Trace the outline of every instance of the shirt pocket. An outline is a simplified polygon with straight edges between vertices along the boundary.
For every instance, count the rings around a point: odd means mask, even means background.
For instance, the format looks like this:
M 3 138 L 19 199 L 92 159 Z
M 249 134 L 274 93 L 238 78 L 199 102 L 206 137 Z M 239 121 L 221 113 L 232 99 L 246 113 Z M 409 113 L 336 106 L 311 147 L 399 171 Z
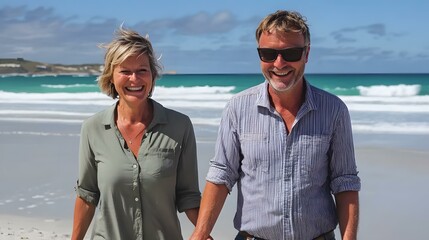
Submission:
M 329 159 L 330 139 L 330 135 L 301 135 L 299 141 L 298 152 L 296 153 L 299 160 L 299 166 L 300 172 L 304 174 L 304 178 L 308 177 L 310 182 L 318 182 L 323 183 L 326 179 L 328 175 L 329 170 Z
M 167 148 L 158 148 L 149 151 L 144 159 L 142 168 L 145 173 L 154 176 L 170 176 L 175 173 L 176 165 L 176 153 L 175 149 Z
M 241 152 L 243 156 L 241 163 L 242 172 L 247 173 L 247 171 L 252 172 L 260 172 L 267 173 L 269 169 L 269 155 L 270 157 L 269 148 L 269 139 L 267 133 L 248 133 L 240 135 L 241 148 Z

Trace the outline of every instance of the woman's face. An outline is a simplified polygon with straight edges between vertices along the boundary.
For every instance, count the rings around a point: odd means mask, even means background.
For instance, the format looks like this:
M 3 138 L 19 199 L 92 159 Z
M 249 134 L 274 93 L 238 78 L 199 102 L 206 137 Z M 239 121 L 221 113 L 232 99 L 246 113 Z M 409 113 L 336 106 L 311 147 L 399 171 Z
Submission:
M 149 60 L 147 54 L 140 54 L 142 55 L 128 57 L 127 59 L 120 64 L 114 67 L 113 74 L 113 83 L 117 92 L 119 96 L 120 101 L 124 101 L 130 104 L 137 104 L 146 101 L 153 87 L 152 74 L 150 67 Z

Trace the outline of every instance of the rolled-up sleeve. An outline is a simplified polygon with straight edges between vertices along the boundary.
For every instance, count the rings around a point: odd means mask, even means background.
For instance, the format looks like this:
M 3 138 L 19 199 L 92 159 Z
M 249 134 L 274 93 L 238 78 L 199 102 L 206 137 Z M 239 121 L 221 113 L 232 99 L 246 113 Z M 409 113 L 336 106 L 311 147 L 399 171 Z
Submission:
M 187 129 L 185 133 L 182 146 L 182 150 L 179 162 L 177 174 L 177 188 L 176 186 L 177 207 L 179 212 L 182 212 L 186 210 L 199 207 L 201 198 L 201 194 L 199 190 L 198 177 L 197 152 L 196 154 L 196 141 L 194 131 L 190 119 L 187 125 Z
M 82 124 L 81 133 L 79 153 L 79 172 L 76 190 L 77 195 L 86 201 L 97 206 L 100 196 L 97 181 L 97 167 L 95 161 L 94 154 L 92 150 L 88 132 L 90 128 L 88 121 Z
M 350 116 L 347 108 L 344 104 L 340 112 L 336 121 L 330 149 L 331 155 L 330 167 L 331 173 L 331 182 L 330 187 L 333 194 L 346 191 L 359 191 L 361 188 L 361 184 L 356 165 L 355 158 L 353 140 Z
M 219 129 L 217 142 L 216 143 L 215 154 L 214 158 L 210 161 L 210 165 L 206 180 L 215 184 L 225 184 L 230 192 L 239 178 L 239 173 L 241 157 L 240 150 L 240 145 L 237 134 L 236 122 L 235 116 L 231 110 L 231 102 L 228 104 L 223 112 Z

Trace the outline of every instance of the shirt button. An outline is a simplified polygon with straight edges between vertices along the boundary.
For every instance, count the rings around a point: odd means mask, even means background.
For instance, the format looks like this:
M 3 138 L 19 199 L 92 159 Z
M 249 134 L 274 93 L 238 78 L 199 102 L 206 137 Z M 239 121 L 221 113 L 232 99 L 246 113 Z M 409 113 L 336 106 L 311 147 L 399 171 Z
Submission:
M 137 165 L 135 164 L 134 163 L 133 168 L 137 168 Z
M 140 200 L 136 197 L 135 200 L 137 202 Z
M 133 186 L 137 186 L 137 182 L 135 182 L 137 181 L 133 182 Z

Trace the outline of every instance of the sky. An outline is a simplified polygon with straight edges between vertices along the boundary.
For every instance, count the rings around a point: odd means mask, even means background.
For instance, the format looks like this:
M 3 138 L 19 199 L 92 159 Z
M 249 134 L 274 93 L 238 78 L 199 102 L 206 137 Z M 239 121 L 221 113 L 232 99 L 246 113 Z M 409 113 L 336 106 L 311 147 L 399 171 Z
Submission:
M 0 0 L 0 58 L 18 58 L 54 64 L 76 64 L 103 63 L 104 51 L 98 45 L 112 41 L 115 31 L 121 24 L 144 35 L 148 34 L 165 72 L 175 71 L 180 74 L 211 73 L 260 73 L 259 60 L 256 49 L 255 31 L 260 21 L 267 15 L 280 9 L 297 11 L 306 17 L 311 32 L 311 48 L 309 61 L 306 67 L 306 73 L 429 73 L 429 51 L 429 0 L 362 0 L 358 1 L 326 0 L 257 1 L 253 0 L 154 0 L 150 1 L 138 0 L 39 0 L 35 1 L 21 0 Z

